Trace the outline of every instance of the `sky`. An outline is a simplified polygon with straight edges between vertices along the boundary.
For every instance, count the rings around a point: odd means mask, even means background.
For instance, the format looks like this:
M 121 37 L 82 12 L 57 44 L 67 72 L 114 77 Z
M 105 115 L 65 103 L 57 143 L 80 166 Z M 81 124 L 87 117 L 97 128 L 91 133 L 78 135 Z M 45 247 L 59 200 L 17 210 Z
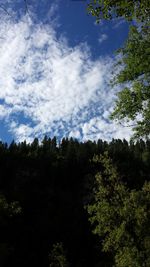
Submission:
M 95 18 L 87 14 L 87 0 L 57 0 L 53 1 L 47 0 L 27 0 L 28 6 L 26 7 L 23 0 L 0 0 L 0 140 L 10 143 L 13 140 L 20 142 L 24 141 L 31 142 L 36 137 L 43 140 L 44 135 L 51 137 L 56 136 L 59 140 L 63 137 L 72 137 L 82 141 L 103 139 L 110 141 L 112 138 L 129 139 L 131 135 L 131 129 L 123 126 L 109 119 L 115 103 L 116 95 L 120 88 L 112 88 L 109 83 L 112 78 L 112 72 L 116 58 L 115 51 L 123 45 L 128 35 L 128 25 L 123 19 L 116 19 L 112 21 L 103 21 L 98 24 L 95 23 Z

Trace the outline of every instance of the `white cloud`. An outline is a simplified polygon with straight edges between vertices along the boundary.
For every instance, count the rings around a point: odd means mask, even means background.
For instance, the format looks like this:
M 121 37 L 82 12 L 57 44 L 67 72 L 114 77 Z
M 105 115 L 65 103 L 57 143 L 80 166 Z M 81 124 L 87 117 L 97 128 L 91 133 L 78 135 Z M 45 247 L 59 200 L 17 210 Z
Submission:
M 3 102 L 0 106 L 0 118 L 5 120 L 10 131 L 18 141 L 26 139 L 30 142 L 33 137 L 42 137 L 47 133 L 58 136 L 72 136 L 76 138 L 81 138 L 84 140 L 88 138 L 92 139 L 97 137 L 108 139 L 112 137 L 122 136 L 127 137 L 129 132 L 125 132 L 125 136 L 121 128 L 115 128 L 114 124 L 108 122 L 108 117 L 109 111 L 112 107 L 112 102 L 115 98 L 115 91 L 109 88 L 107 81 L 110 79 L 112 62 L 111 58 L 99 58 L 95 61 L 91 59 L 89 48 L 83 44 L 73 48 L 69 47 L 65 38 L 57 39 L 56 32 L 52 26 L 46 25 L 35 24 L 27 17 L 18 22 L 14 22 L 10 20 L 1 19 L 0 34 L 1 41 L 0 46 L 0 98 Z
M 113 21 L 113 27 L 111 28 L 116 29 L 117 29 L 123 25 L 124 24 L 128 22 L 124 19 L 120 18 L 114 18 Z
M 107 119 L 106 121 L 103 117 L 105 110 L 104 113 L 102 115 L 95 117 L 84 123 L 81 123 L 80 126 L 80 130 L 82 133 L 83 139 L 84 141 L 91 140 L 95 140 L 102 139 L 110 141 L 113 138 L 120 139 L 124 139 L 124 138 L 128 140 L 131 138 L 131 129 L 128 127 L 122 127 L 121 125 L 114 123 L 116 122 L 111 122 Z M 72 131 L 72 137 L 75 137 L 76 139 L 76 132 Z
M 24 125 L 26 124 L 19 124 L 19 125 L 14 121 L 12 121 L 11 125 L 10 123 L 10 128 L 17 137 L 17 139 L 21 141 L 26 140 L 28 144 L 29 143 L 32 142 L 33 138 L 33 131 L 32 126 L 31 128 L 28 124 Z
M 0 106 L 0 119 L 3 119 L 7 117 L 9 113 L 9 112 L 1 103 Z
M 73 130 L 75 131 L 71 131 L 69 134 L 69 137 L 72 137 L 76 139 L 81 139 L 81 135 L 79 130 Z
M 100 44 L 107 40 L 108 39 L 108 35 L 104 33 L 102 34 L 101 34 L 98 40 L 98 41 Z

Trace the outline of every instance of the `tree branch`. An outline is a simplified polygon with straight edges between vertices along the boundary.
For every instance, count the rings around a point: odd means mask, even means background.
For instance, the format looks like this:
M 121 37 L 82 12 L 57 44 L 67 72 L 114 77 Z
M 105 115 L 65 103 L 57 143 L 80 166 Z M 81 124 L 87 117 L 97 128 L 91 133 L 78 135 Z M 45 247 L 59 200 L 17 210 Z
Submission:
M 29 13 L 28 5 L 27 0 L 24 0 L 25 6 L 25 10 L 26 14 Z
M 6 14 L 10 16 L 10 14 L 7 10 L 6 8 L 1 5 L 0 4 L 0 9 L 2 9 Z
M 139 124 L 135 123 L 137 124 L 124 125 L 123 123 L 119 122 L 119 124 L 123 127 L 135 127 Z

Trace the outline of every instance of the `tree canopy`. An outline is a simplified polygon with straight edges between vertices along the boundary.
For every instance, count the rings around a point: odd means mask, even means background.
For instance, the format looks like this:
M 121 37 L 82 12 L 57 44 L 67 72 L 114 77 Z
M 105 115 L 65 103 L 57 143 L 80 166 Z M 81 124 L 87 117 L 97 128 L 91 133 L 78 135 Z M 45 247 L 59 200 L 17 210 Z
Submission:
M 150 264 L 150 210 L 149 211 L 150 203 L 150 183 L 145 182 L 141 190 L 130 190 L 122 180 L 109 158 L 106 152 L 104 156 L 94 157 L 94 161 L 102 163 L 102 171 L 96 174 L 96 185 L 94 189 L 94 200 L 92 204 L 88 205 L 88 211 L 90 215 L 90 220 L 94 227 L 94 233 L 99 235 L 102 239 L 102 247 L 105 252 L 109 251 L 113 253 L 116 267 L 139 267 L 143 266 L 148 267 Z
M 141 0 L 143 1 L 135 0 L 136 1 L 130 0 L 90 0 L 90 2 L 88 5 L 88 12 L 95 16 L 98 21 L 102 19 L 110 19 L 118 17 L 123 17 L 128 20 L 130 21 L 134 19 L 138 20 L 139 21 L 144 21 L 145 19 L 145 15 L 149 17 L 150 11 L 150 0 Z
M 115 84 L 119 84 L 121 86 L 121 90 L 118 94 L 118 98 L 116 102 L 115 108 L 112 114 L 112 118 L 119 120 L 119 121 L 124 120 L 128 125 L 133 124 L 133 128 L 135 133 L 134 136 L 139 138 L 140 137 L 144 137 L 148 138 L 150 134 L 150 28 L 144 27 L 140 31 L 136 26 L 132 26 L 130 30 L 129 36 L 123 48 L 119 50 L 120 55 L 120 59 L 118 62 L 117 67 L 121 67 L 119 73 L 115 76 L 114 81 Z
M 122 48 L 118 50 L 119 57 L 116 67 L 116 71 L 114 74 L 114 80 L 112 84 L 114 85 L 118 84 L 121 89 L 118 95 L 114 110 L 111 116 L 111 118 L 115 119 L 120 122 L 123 122 L 125 126 L 132 126 L 134 133 L 133 137 L 138 138 L 142 137 L 149 138 L 150 134 L 150 0 L 136 1 L 109 1 L 93 0 L 88 6 L 88 10 L 98 21 L 102 19 L 111 19 L 121 17 L 132 22 L 127 40 Z

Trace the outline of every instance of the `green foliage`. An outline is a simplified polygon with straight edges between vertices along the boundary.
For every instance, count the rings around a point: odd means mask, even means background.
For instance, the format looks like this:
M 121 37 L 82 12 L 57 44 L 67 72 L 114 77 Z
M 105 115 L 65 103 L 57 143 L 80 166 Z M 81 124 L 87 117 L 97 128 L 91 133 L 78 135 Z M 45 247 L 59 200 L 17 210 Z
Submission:
M 137 241 L 142 234 L 143 247 L 148 255 L 150 245 L 148 235 L 149 227 L 143 214 L 146 206 L 145 196 L 148 196 L 148 191 L 141 190 L 145 180 L 150 180 L 150 141 L 127 142 L 126 140 L 113 140 L 109 143 L 105 141 L 99 140 L 96 142 L 89 141 L 81 143 L 71 138 L 65 138 L 59 142 L 54 138 L 45 137 L 41 143 L 36 139 L 31 143 L 24 142 L 18 143 L 12 142 L 10 145 L 0 142 L 0 230 L 0 267 L 20 267 L 33 266 L 40 267 L 68 265 L 68 260 L 71 267 L 81 266 L 84 267 L 94 267 L 99 266 L 112 267 L 113 263 L 112 254 L 107 252 L 106 250 L 113 251 L 111 242 L 115 244 L 114 247 L 121 246 L 118 244 L 124 244 L 124 248 L 125 252 L 119 250 L 116 256 L 116 261 L 123 265 L 126 258 L 133 258 L 129 255 L 135 253 L 137 246 L 131 248 L 127 252 L 127 237 L 130 237 L 129 228 L 132 233 L 134 229 L 133 225 L 136 225 L 136 233 Z M 103 195 L 103 204 L 101 207 L 102 218 L 107 218 L 107 223 L 103 224 L 103 228 L 107 227 L 107 231 L 103 238 L 108 235 L 108 231 L 114 230 L 109 236 L 112 241 L 105 242 L 105 250 L 104 252 L 99 245 L 99 236 L 92 233 L 92 227 L 88 220 L 88 215 L 84 208 L 89 202 L 94 204 L 95 194 L 92 190 L 95 183 L 95 174 L 101 170 L 101 177 L 105 173 L 104 186 L 101 187 L 101 194 L 97 195 L 97 203 L 101 203 L 99 201 Z M 111 169 L 112 163 L 106 160 L 107 168 L 95 158 L 95 162 L 91 161 L 94 155 L 104 154 L 107 149 L 120 174 L 119 179 L 116 169 Z M 127 224 L 121 224 L 124 217 L 128 217 L 130 208 L 131 218 L 135 217 L 135 223 L 130 218 Z M 121 202 L 126 197 L 126 209 L 122 209 Z M 145 226 L 141 233 L 140 222 Z M 117 229 L 113 228 L 114 222 L 116 226 L 120 222 Z M 146 184 L 144 190 L 148 190 L 148 184 Z M 97 224 L 97 231 L 102 230 Z M 123 215 L 119 218 L 120 210 Z M 144 231 L 147 231 L 147 239 L 144 232 Z M 122 254 L 127 253 L 123 259 Z M 59 239 L 63 243 L 57 243 Z M 98 174 L 98 181 L 101 182 Z M 146 193 L 141 195 L 141 191 Z M 118 207 L 118 197 L 120 202 Z M 139 262 L 136 257 L 135 261 Z M 133 192 L 133 196 L 129 193 Z
M 108 156 L 108 152 L 103 155 L 105 156 L 95 157 L 93 162 L 99 162 L 102 166 L 102 171 L 96 175 L 96 186 L 94 190 L 94 201 L 88 205 L 87 209 L 90 216 L 90 222 L 93 224 L 94 228 L 93 232 L 101 237 L 102 241 L 103 251 L 114 252 L 115 266 L 118 267 L 139 267 L 144 266 L 148 267 L 150 262 L 150 209 L 149 211 L 150 203 L 150 183 L 146 182 L 145 183 L 141 190 L 130 190 L 120 177 Z
M 131 26 L 130 29 L 129 36 L 123 48 L 118 51 L 120 60 L 118 60 L 116 72 L 114 80 L 114 84 L 119 84 L 122 90 L 119 92 L 115 107 L 113 112 L 110 118 L 123 122 L 125 126 L 132 126 L 134 133 L 133 137 L 138 138 L 142 137 L 149 138 L 150 134 L 150 0 L 134 1 L 124 1 L 120 0 L 116 1 L 108 0 L 105 1 L 101 0 L 91 0 L 91 2 L 88 6 L 89 13 L 96 17 L 97 21 L 104 19 L 123 18 L 127 20 L 136 22 L 136 26 Z
M 66 258 L 66 257 L 65 253 L 66 254 L 64 250 L 63 245 L 62 243 L 57 243 L 53 245 L 53 248 L 49 256 L 50 263 L 49 267 L 69 267 L 69 264 Z
M 20 214 L 22 209 L 21 208 L 18 201 L 14 201 L 9 203 L 6 201 L 6 199 L 3 194 L 0 194 L 0 217 L 3 214 L 8 215 L 6 216 L 11 217 L 15 215 Z
M 111 118 L 115 119 L 119 121 L 124 120 L 129 123 L 133 125 L 133 129 L 135 133 L 134 136 L 136 138 L 144 137 L 148 138 L 150 133 L 150 28 L 144 26 L 142 30 L 139 30 L 135 27 L 131 27 L 128 40 L 123 48 L 119 50 L 121 58 L 118 63 L 116 67 L 121 67 L 119 72 L 114 79 L 114 84 L 119 84 L 124 88 L 119 92 L 118 97 L 115 108 L 111 116 Z
M 123 17 L 129 21 L 135 19 L 141 21 L 145 20 L 145 16 L 148 16 L 150 11 L 150 1 L 148 0 L 144 0 L 140 1 L 136 0 L 135 1 L 131 0 L 91 0 L 89 4 L 88 5 L 88 12 L 97 18 L 97 22 L 98 21 L 102 19 L 111 19 L 115 17 Z

